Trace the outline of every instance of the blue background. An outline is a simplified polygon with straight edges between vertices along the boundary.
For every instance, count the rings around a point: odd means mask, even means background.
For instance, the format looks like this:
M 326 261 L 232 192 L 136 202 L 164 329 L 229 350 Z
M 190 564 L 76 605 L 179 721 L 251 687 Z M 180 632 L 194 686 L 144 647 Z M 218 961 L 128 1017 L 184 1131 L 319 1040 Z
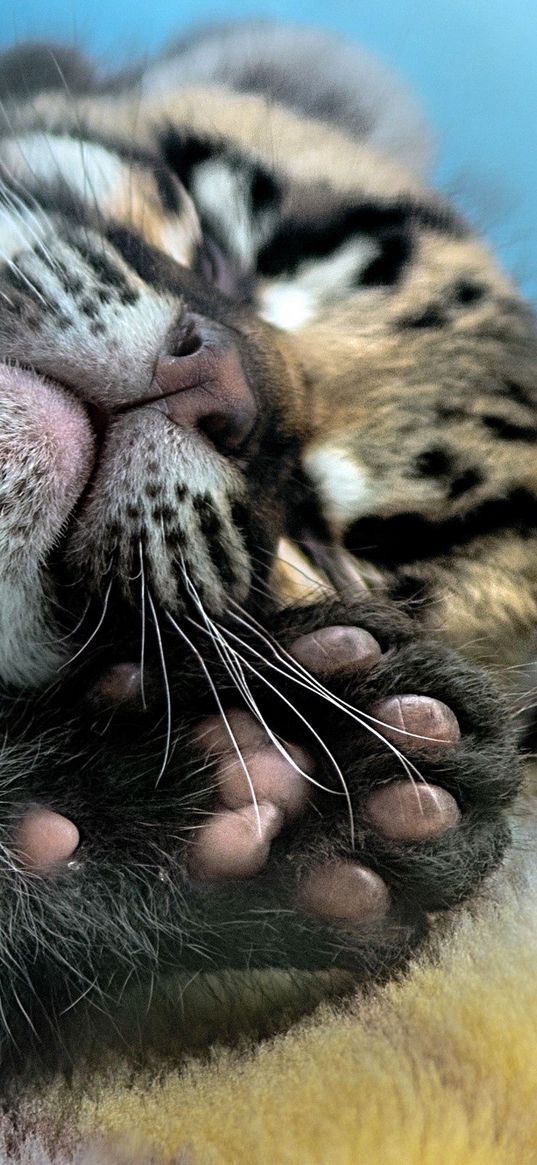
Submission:
M 247 4 L 231 1 L 201 0 L 179 4 L 170 0 L 138 0 L 137 4 L 116 0 L 2 0 L 0 44 L 8 45 L 27 37 L 44 36 L 73 41 L 116 63 L 158 48 L 167 39 L 195 22 L 257 15 L 318 25 L 354 38 L 396 66 L 418 94 L 438 135 L 440 147 L 436 177 L 443 189 L 455 194 L 460 206 L 485 233 L 525 291 L 537 302 L 537 159 L 535 122 L 537 115 L 537 0 L 335 0 L 330 4 L 317 0 L 291 4 L 278 0 Z

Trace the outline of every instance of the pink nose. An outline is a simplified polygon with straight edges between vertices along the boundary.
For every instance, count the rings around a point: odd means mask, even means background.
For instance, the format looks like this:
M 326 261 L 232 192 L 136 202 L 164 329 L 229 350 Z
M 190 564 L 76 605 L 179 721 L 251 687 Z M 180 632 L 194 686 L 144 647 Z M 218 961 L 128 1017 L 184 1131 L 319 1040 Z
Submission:
M 187 327 L 182 332 L 176 344 L 174 354 L 164 354 L 157 360 L 151 392 L 155 394 L 154 404 L 181 427 L 198 429 L 207 435 L 221 452 L 233 452 L 242 446 L 254 427 L 257 415 L 256 403 L 242 366 L 238 349 L 231 334 L 224 328 L 200 316 L 192 316 Z

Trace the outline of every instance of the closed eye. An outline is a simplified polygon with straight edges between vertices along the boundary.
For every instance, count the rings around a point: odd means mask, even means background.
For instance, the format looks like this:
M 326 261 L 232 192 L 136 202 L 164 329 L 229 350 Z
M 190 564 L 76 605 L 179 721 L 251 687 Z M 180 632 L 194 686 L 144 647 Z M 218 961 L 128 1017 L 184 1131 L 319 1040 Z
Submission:
M 210 236 L 205 235 L 199 248 L 195 265 L 195 270 L 208 283 L 233 300 L 243 302 L 252 302 L 254 297 L 255 283 L 253 276 L 247 275 L 239 269 L 237 265 Z

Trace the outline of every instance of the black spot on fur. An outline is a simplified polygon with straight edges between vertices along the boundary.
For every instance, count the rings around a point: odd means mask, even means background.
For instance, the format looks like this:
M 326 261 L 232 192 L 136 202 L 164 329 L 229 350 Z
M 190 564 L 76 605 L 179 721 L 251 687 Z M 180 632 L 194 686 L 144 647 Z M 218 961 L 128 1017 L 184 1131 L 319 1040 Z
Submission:
M 381 254 L 374 259 L 362 272 L 355 281 L 355 286 L 373 287 L 378 286 L 390 286 L 396 283 L 403 269 L 410 259 L 411 253 L 411 243 L 409 237 L 403 234 L 383 237 L 381 241 Z
M 518 441 L 532 443 L 537 442 L 537 425 L 520 425 L 505 418 L 490 414 L 483 414 L 480 418 L 485 427 L 495 434 L 499 439 L 507 441 Z
M 162 486 L 157 482 L 148 482 L 145 487 L 145 495 L 147 499 L 151 500 L 155 500 L 162 496 L 163 490 Z
M 208 494 L 193 498 L 193 505 L 199 518 L 200 528 L 209 555 L 217 573 L 225 586 L 232 587 L 236 579 L 230 566 L 225 544 L 221 520 Z
M 165 527 L 170 526 L 175 523 L 177 515 L 171 507 L 166 505 L 162 505 L 158 506 L 155 506 L 152 511 L 152 517 L 155 522 L 162 523 Z
M 220 521 L 217 515 L 213 504 L 209 495 L 205 494 L 201 495 L 195 495 L 192 500 L 192 504 L 194 509 L 198 515 L 204 531 L 208 532 L 214 529 L 220 529 Z
M 537 498 L 527 490 L 520 488 L 511 491 L 506 497 L 484 501 L 464 514 L 438 521 L 433 521 L 416 512 L 405 512 L 385 518 L 375 517 L 358 519 L 345 534 L 345 546 L 352 552 L 378 565 L 390 568 L 402 564 L 442 557 L 462 548 L 478 538 L 508 530 L 522 538 L 533 537 L 537 528 Z
M 185 534 L 181 527 L 176 523 L 166 531 L 166 543 L 170 548 L 181 549 L 181 550 L 185 548 L 187 541 Z
M 400 199 L 393 202 L 367 202 L 326 213 L 306 223 L 300 220 L 290 219 L 284 222 L 274 236 L 259 253 L 258 267 L 261 273 L 268 276 L 293 273 L 306 260 L 326 257 L 357 235 L 365 235 L 394 246 L 396 237 L 406 239 L 406 245 L 401 242 L 401 253 L 408 259 L 414 228 L 423 227 L 463 238 L 467 231 L 449 208 L 428 206 L 411 200 Z
M 223 140 L 210 139 L 190 134 L 182 134 L 170 125 L 160 136 L 160 147 L 167 164 L 187 188 L 191 188 L 194 171 L 202 164 L 213 159 L 223 160 L 229 167 L 230 171 L 240 171 L 249 177 L 251 205 L 254 214 L 280 202 L 282 194 L 281 185 L 272 174 L 259 163 L 255 163 L 234 146 Z
M 453 300 L 461 306 L 469 306 L 478 302 L 484 298 L 486 294 L 486 288 L 479 284 L 471 280 L 467 280 L 463 279 L 454 285 L 451 292 Z
M 473 468 L 469 468 L 453 479 L 449 487 L 448 496 L 451 500 L 455 500 L 460 497 L 465 493 L 481 484 L 484 480 L 483 474 L 477 469 Z
M 138 295 L 129 285 L 124 272 L 102 250 L 94 250 L 88 243 L 77 242 L 77 250 L 81 257 L 93 272 L 101 284 L 114 289 L 123 303 L 137 303 Z
M 203 163 L 209 160 L 221 151 L 220 143 L 192 134 L 182 134 L 170 125 L 160 136 L 159 141 L 160 148 L 166 162 L 185 186 L 189 187 L 193 170 Z
M 452 472 L 454 463 L 453 455 L 445 449 L 440 447 L 433 447 L 421 452 L 416 459 L 413 467 L 416 473 L 425 477 L 435 477 L 444 476 Z
M 231 509 L 231 517 L 233 525 L 241 532 L 247 531 L 250 525 L 250 517 L 247 508 L 242 502 L 236 500 L 232 502 Z
M 415 315 L 402 318 L 397 321 L 397 326 L 402 328 L 420 330 L 430 329 L 443 327 L 447 321 L 446 317 L 439 307 L 431 305 L 421 312 Z
M 80 311 L 90 319 L 94 319 L 98 314 L 98 309 L 95 304 L 95 303 L 88 299 L 84 299 L 79 302 L 78 306 Z
M 472 488 L 482 483 L 483 475 L 478 469 L 468 468 L 459 473 L 455 473 L 456 460 L 452 453 L 441 447 L 434 447 L 419 454 L 412 468 L 412 474 L 417 474 L 424 477 L 445 478 L 454 475 L 449 485 L 447 496 L 452 500 L 456 499 Z
M 500 394 L 515 403 L 523 407 L 529 408 L 534 412 L 537 401 L 537 395 L 532 393 L 517 382 L 507 379 L 503 383 L 500 389 Z
M 254 212 L 258 212 L 267 208 L 278 204 L 281 198 L 281 187 L 272 175 L 260 166 L 256 166 L 252 172 L 250 192 L 252 208 Z
M 437 405 L 437 415 L 440 420 L 464 421 L 470 418 L 475 419 L 473 414 L 469 413 L 464 409 L 462 407 L 442 404 Z
M 48 264 L 54 272 L 67 294 L 77 297 L 83 293 L 84 289 L 84 285 L 78 276 L 72 275 L 61 261 L 55 258 L 53 263 L 49 258 L 47 254 L 42 254 L 42 260 Z

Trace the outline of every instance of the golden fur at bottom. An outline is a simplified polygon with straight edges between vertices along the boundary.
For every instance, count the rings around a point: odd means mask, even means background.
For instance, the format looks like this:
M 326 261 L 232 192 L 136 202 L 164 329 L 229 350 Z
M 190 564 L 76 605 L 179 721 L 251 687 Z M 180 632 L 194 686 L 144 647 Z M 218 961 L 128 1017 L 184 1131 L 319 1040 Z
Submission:
M 114 1060 L 107 1069 L 25 1093 L 15 1129 L 5 1124 L 4 1154 L 0 1160 L 35 1165 L 173 1165 L 390 1165 L 533 1165 L 537 1160 L 537 881 L 534 856 L 537 837 L 537 802 L 529 792 L 519 811 L 514 845 L 507 863 L 483 898 L 458 914 L 452 932 L 424 954 L 405 978 L 367 997 L 355 996 L 348 1004 L 324 1003 L 314 1016 L 267 1042 L 188 1056 L 179 1066 L 135 1070 L 132 1062 Z M 177 999 L 177 1062 L 181 1061 L 181 998 Z M 235 1014 L 240 1031 L 241 1000 L 235 999 Z M 23 1147 L 20 1138 L 23 1127 L 33 1132 Z M 167 1031 L 168 1057 L 174 1033 Z M 250 1007 L 246 999 L 242 1022 Z

